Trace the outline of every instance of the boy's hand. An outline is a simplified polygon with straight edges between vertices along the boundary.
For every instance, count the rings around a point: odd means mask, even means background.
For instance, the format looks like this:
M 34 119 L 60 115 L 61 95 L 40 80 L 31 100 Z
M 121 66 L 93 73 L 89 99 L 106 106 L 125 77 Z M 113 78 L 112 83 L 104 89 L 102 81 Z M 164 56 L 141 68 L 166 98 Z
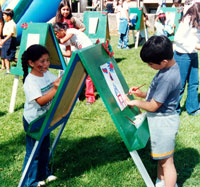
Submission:
M 142 97 L 143 93 L 140 89 L 137 88 L 139 87 L 134 87 L 134 86 L 130 88 L 129 91 L 128 95 L 132 95 L 133 94 L 138 97 Z
M 135 105 L 135 100 L 130 100 L 127 95 L 123 95 L 123 98 L 124 100 L 127 104 L 128 105 L 132 107 L 136 106 Z

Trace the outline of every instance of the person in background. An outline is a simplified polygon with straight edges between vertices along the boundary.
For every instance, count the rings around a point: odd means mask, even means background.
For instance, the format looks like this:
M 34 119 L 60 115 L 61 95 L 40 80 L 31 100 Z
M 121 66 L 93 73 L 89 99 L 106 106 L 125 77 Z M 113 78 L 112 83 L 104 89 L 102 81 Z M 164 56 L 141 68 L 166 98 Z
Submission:
M 200 36 L 199 32 L 200 26 L 200 3 L 195 3 L 190 7 L 182 18 L 174 38 L 174 57 L 176 61 L 179 66 L 181 74 L 182 87 L 181 88 L 179 100 L 177 107 L 177 111 L 181 114 L 181 109 L 180 102 L 184 93 L 186 83 L 188 84 L 187 89 L 187 95 L 185 107 L 188 114 L 191 115 L 198 115 L 200 112 L 200 107 L 198 91 L 199 85 L 199 73 L 198 50 L 200 49 L 199 44 L 200 46 Z
M 173 0 L 173 4 L 172 7 L 177 7 L 175 8 L 181 7 L 181 1 L 183 0 Z
M 3 13 L 0 5 L 0 39 L 2 39 L 3 33 L 3 24 L 4 26 Z
M 114 13 L 114 11 L 113 0 L 107 0 L 105 6 L 105 10 L 109 13 Z
M 68 28 L 75 28 L 80 30 L 80 31 L 84 32 L 86 28 L 85 27 L 83 23 L 77 18 L 72 15 L 72 12 L 70 6 L 69 1 L 65 0 L 62 0 L 59 5 L 56 15 L 55 22 L 66 23 L 68 26 Z
M 154 26 L 155 28 L 155 35 L 164 35 L 168 37 L 171 35 L 173 35 L 175 30 L 175 24 L 171 25 L 166 22 L 166 17 L 165 13 L 161 12 L 160 12 L 158 16 L 156 17 Z
M 128 4 L 129 0 L 123 1 L 125 0 L 122 0 L 121 5 L 120 16 L 119 31 L 120 35 L 118 43 L 118 48 L 121 49 L 129 49 L 128 43 L 129 39 L 129 25 L 131 24 L 130 22 L 129 15 L 128 10 L 129 12 L 129 8 Z
M 17 38 L 17 33 L 16 24 L 13 19 L 14 13 L 12 9 L 5 9 L 7 10 L 3 11 L 3 18 L 5 22 L 3 29 L 3 39 L 0 40 L 0 46 L 2 46 L 1 53 L 2 64 L 1 69 L 2 70 L 6 69 L 6 74 L 9 74 L 10 72 L 10 61 L 15 60 L 15 56 L 17 43 L 16 36 Z
M 184 3 L 184 9 L 183 14 L 185 14 L 187 12 L 188 8 L 189 8 L 194 4 L 196 0 L 185 0 Z

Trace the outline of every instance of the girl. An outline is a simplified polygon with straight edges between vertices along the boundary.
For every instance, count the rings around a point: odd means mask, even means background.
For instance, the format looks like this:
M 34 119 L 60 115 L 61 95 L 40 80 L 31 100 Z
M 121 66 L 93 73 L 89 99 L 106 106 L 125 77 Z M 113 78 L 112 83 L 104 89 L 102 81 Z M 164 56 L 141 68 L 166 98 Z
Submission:
M 62 0 L 59 5 L 56 15 L 56 20 L 55 20 L 56 22 L 65 23 L 68 25 L 68 28 L 74 28 L 78 29 L 83 32 L 84 32 L 86 28 L 85 27 L 83 23 L 77 18 L 72 16 L 72 14 L 69 2 L 66 0 Z
M 26 100 L 24 107 L 23 118 L 23 123 L 25 132 L 27 132 L 29 124 L 34 120 L 46 112 L 50 108 L 51 101 L 56 93 L 58 87 L 60 83 L 60 79 L 47 70 L 50 64 L 49 59 L 49 53 L 46 48 L 40 45 L 32 45 L 23 53 L 22 58 L 22 65 L 24 73 L 23 84 L 24 82 L 24 89 Z M 34 160 L 26 181 L 25 182 L 25 186 L 39 186 L 45 184 L 44 180 L 51 181 L 57 178 L 49 173 L 48 168 L 50 140 L 50 136 L 48 134 L 44 139 L 38 152 L 35 160 Z M 36 140 L 27 135 L 26 136 L 26 153 L 23 166 L 23 171 L 31 154 L 34 145 Z M 32 68 L 31 69 L 30 73 L 28 73 L 28 67 Z
M 156 31 L 155 35 L 160 36 L 158 35 L 163 35 L 168 37 L 169 36 L 174 34 L 175 26 L 175 25 L 172 26 L 166 22 L 166 17 L 165 13 L 159 13 L 159 14 L 155 20 L 155 22 L 154 26 Z
M 119 29 L 120 37 L 118 43 L 118 48 L 129 49 L 128 44 L 128 40 L 129 40 L 128 36 L 129 32 L 129 27 L 130 21 L 128 11 L 129 7 L 128 4 L 129 0 L 123 1 L 125 0 L 122 0 L 121 3 L 120 18 Z
M 93 45 L 93 44 L 86 34 L 76 29 L 71 28 L 67 29 L 67 25 L 65 24 L 59 23 L 55 23 L 53 26 L 54 31 L 57 38 L 60 42 L 60 47 L 62 51 L 63 56 L 67 57 L 71 57 L 71 52 L 72 54 L 71 47 L 71 46 L 75 47 L 75 50 L 77 50 Z M 95 88 L 93 83 L 89 75 L 88 74 L 86 81 L 86 86 L 85 95 L 87 99 L 87 104 L 93 104 L 95 101 Z
M 181 112 L 180 103 L 181 100 L 185 89 L 186 82 L 188 83 L 186 105 L 186 111 L 191 115 L 196 115 L 200 113 L 200 109 L 198 97 L 199 78 L 198 65 L 198 56 L 197 49 L 199 49 L 199 45 L 200 41 L 199 33 L 200 23 L 199 25 L 200 17 L 200 3 L 195 3 L 193 6 L 188 9 L 186 13 L 182 18 L 179 25 L 178 29 L 175 35 L 174 42 L 175 51 L 174 53 L 174 57 L 179 66 L 181 75 L 182 87 L 180 93 L 179 102 L 177 107 L 177 111 L 180 113 Z

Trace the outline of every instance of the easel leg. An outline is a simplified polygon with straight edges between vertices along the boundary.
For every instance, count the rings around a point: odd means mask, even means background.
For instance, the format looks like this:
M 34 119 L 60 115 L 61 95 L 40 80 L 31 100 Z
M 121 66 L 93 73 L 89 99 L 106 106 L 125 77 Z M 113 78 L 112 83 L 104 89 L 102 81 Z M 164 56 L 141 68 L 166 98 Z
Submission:
M 18 85 L 19 81 L 19 75 L 15 75 L 14 81 L 13 85 L 11 98 L 9 110 L 9 113 L 13 113 L 14 111 L 15 102 L 16 98 Z
M 136 31 L 132 30 L 133 39 L 133 43 L 134 45 L 136 41 L 135 38 L 135 32 Z
M 35 156 L 38 150 L 40 145 L 39 142 L 40 141 L 36 141 L 30 156 L 26 165 L 22 174 L 20 181 L 18 185 L 18 187 L 22 187 L 26 184 L 23 183 L 25 183 L 25 179 L 27 178 L 28 173 L 30 169 L 30 167 L 32 164 L 35 158 Z
M 60 127 L 60 128 L 56 136 L 56 138 L 55 138 L 50 151 L 49 155 L 49 159 L 50 159 L 55 148 L 57 144 L 57 142 L 58 142 L 63 131 L 66 124 L 66 122 L 64 122 Z
M 137 31 L 136 36 L 135 48 L 138 48 L 139 39 L 140 35 L 140 31 Z
M 144 27 L 145 37 L 145 41 L 149 40 L 148 39 L 148 32 L 145 24 L 144 23 Z
M 148 173 L 141 160 L 137 152 L 138 151 L 133 151 L 131 152 L 130 153 L 130 154 L 139 171 L 147 187 L 154 187 L 154 185 Z

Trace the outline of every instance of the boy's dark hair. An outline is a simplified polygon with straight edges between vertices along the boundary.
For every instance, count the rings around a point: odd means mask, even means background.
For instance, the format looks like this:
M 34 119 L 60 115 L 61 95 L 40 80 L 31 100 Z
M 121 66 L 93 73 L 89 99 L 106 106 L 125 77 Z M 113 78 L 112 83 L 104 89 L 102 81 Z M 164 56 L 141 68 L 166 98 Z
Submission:
M 21 59 L 22 61 L 22 67 L 24 72 L 23 81 L 24 84 L 25 79 L 28 74 L 28 68 L 29 66 L 28 61 L 31 60 L 33 62 L 37 61 L 39 59 L 45 54 L 49 54 L 48 50 L 43 46 L 38 44 L 34 44 L 29 47 L 28 48 L 22 55 Z
M 6 15 L 11 17 L 11 20 L 13 18 L 14 14 L 14 13 L 12 9 L 7 9 L 3 11 L 3 14 L 7 14 Z
M 152 37 L 148 39 L 148 40 L 143 46 L 140 52 L 140 56 L 143 61 L 147 63 L 150 63 L 159 64 L 164 60 L 171 60 L 173 57 L 173 53 L 172 42 L 165 36 L 152 36 Z
M 68 6 L 70 10 L 69 15 L 68 14 L 67 19 L 71 19 L 72 17 L 72 13 L 70 5 L 68 0 L 62 0 L 59 5 L 56 15 L 56 22 L 62 22 L 63 16 L 61 14 L 61 10 L 64 6 Z
M 68 27 L 67 24 L 58 22 L 55 23 L 51 26 L 53 26 L 54 32 L 58 32 L 62 29 L 67 30 Z

